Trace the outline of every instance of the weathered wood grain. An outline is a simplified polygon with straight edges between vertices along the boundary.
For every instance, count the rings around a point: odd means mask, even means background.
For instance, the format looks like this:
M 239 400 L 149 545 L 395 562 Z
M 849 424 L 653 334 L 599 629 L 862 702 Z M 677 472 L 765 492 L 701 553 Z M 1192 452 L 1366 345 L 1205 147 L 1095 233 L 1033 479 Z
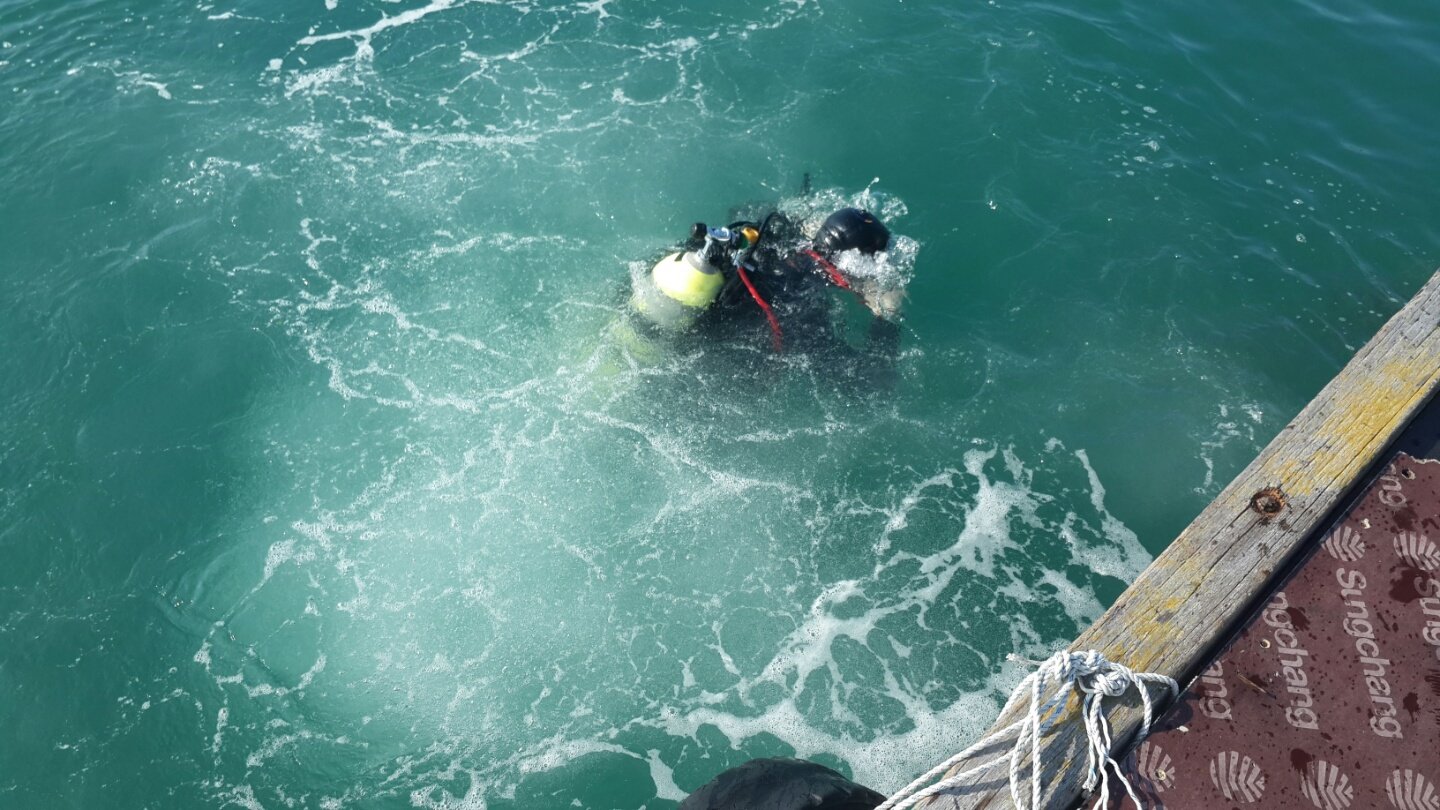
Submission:
M 1136 670 L 1168 674 L 1186 685 L 1216 644 L 1229 636 L 1262 596 L 1273 572 L 1284 569 L 1384 451 L 1440 387 L 1440 276 L 1438 272 L 1224 491 L 1148 567 L 1101 618 L 1074 641 L 1071 650 L 1096 649 Z M 1085 771 L 1082 727 L 1072 698 L 1067 717 L 1046 740 L 1041 756 L 1046 808 L 1069 808 L 1079 800 Z M 1007 783 L 997 780 L 959 795 L 937 797 L 927 805 L 932 810 L 1012 807 Z M 1119 759 L 1139 723 L 1139 713 L 1132 703 L 1111 713 Z M 1273 486 L 1283 493 L 1283 506 L 1257 494 Z M 993 729 L 1013 723 L 1017 716 L 1001 716 Z

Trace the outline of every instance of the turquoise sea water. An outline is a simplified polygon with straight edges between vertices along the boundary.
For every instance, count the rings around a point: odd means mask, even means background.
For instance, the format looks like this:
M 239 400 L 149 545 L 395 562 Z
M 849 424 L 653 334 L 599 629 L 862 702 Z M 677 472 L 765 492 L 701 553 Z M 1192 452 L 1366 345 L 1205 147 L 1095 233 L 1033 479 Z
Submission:
M 114 3 L 0 0 L 0 805 L 55 808 L 667 808 L 723 768 L 760 754 L 812 756 L 888 792 L 974 737 L 1021 674 L 1004 655 L 1044 656 L 1087 625 L 1440 264 L 1440 9 L 1422 0 L 1188 4 L 814 0 L 665 3 L 634 0 L 221 0 Z M 631 366 L 610 330 L 629 266 L 740 203 L 783 200 L 794 207 L 865 201 L 917 245 L 895 388 L 856 391 L 801 355 L 739 369 L 696 351 Z

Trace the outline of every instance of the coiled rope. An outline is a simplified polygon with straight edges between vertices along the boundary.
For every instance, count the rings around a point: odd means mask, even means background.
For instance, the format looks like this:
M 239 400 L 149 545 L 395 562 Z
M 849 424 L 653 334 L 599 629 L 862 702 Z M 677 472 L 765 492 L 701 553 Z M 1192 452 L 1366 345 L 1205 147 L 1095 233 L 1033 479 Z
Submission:
M 1178 683 L 1168 676 L 1152 673 L 1140 673 L 1108 660 L 1096 650 L 1081 652 L 1059 652 L 1043 662 L 1019 684 L 1001 711 L 1002 717 L 1028 698 L 1027 716 L 983 739 L 934 768 L 892 796 L 875 810 L 905 810 L 928 798 L 964 784 L 1008 760 L 1011 797 L 1016 810 L 1039 810 L 1041 797 L 1040 739 L 1062 716 L 1060 710 L 1074 689 L 1083 694 L 1082 715 L 1088 741 L 1088 772 L 1084 786 L 1087 791 L 1100 787 L 1099 808 L 1109 808 L 1109 767 L 1113 767 L 1129 798 L 1142 808 L 1141 800 L 1110 754 L 1111 730 L 1103 710 L 1105 697 L 1120 697 L 1133 687 L 1140 695 L 1144 716 L 1135 743 L 1147 736 L 1153 723 L 1155 703 L 1150 691 L 1151 685 L 1162 686 L 1173 697 L 1179 694 Z M 1015 739 L 1009 752 L 931 785 L 945 772 L 970 758 L 975 752 L 999 744 L 1013 733 Z M 1030 756 L 1030 795 L 1028 804 L 1022 801 L 1021 762 L 1027 751 Z M 1042 703 L 1053 682 L 1053 693 Z M 1009 660 L 1023 660 L 1011 654 Z

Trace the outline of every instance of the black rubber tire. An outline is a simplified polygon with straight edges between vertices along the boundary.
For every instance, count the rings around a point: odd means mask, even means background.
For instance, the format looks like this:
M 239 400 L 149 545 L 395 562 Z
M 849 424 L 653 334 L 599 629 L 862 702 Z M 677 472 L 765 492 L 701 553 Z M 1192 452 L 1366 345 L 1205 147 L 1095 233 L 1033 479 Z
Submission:
M 885 797 L 850 780 L 832 769 L 805 760 L 773 758 L 755 760 L 724 772 L 697 790 L 681 803 L 680 810 L 872 810 L 884 802 Z

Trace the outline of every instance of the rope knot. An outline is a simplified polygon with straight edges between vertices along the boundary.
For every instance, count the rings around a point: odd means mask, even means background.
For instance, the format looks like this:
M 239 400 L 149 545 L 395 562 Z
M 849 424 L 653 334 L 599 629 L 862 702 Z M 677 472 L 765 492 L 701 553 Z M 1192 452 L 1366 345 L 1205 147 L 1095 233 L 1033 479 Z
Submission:
M 1136 683 L 1135 673 L 1127 667 L 1107 661 L 1101 668 L 1077 681 L 1077 685 L 1083 693 L 1113 697 L 1120 697 Z
M 1043 666 L 1048 665 L 1053 671 L 1055 677 L 1064 682 L 1071 682 L 1077 680 L 1077 672 L 1083 673 L 1084 668 L 1083 654 L 1077 653 L 1069 653 L 1062 651 L 1052 656 Z
M 1019 684 L 1000 714 L 1006 715 L 1029 699 L 1026 716 L 950 758 L 887 800 L 876 810 L 904 810 L 927 798 L 960 785 L 1002 763 L 1009 761 L 1011 798 L 1017 810 L 1041 808 L 1040 761 L 1040 738 L 1064 714 L 1061 710 L 1073 690 L 1081 694 L 1081 716 L 1088 742 L 1088 770 L 1085 789 L 1100 787 L 1100 807 L 1109 807 L 1109 769 L 1113 768 L 1125 791 L 1138 807 L 1142 807 L 1140 799 L 1111 756 L 1112 742 L 1109 723 L 1104 714 L 1104 698 L 1122 696 L 1133 687 L 1139 694 L 1143 709 L 1143 720 L 1134 743 L 1147 736 L 1154 719 L 1150 685 L 1160 685 L 1173 696 L 1179 695 L 1178 684 L 1168 676 L 1152 673 L 1137 673 L 1125 666 L 1107 660 L 1097 649 L 1078 652 L 1059 651 L 1043 662 Z M 1010 734 L 1014 735 L 1011 752 L 930 785 L 945 771 Z M 1029 802 L 1022 801 L 1021 759 L 1028 754 L 1031 786 Z M 1012 655 L 1010 660 L 1025 660 Z

